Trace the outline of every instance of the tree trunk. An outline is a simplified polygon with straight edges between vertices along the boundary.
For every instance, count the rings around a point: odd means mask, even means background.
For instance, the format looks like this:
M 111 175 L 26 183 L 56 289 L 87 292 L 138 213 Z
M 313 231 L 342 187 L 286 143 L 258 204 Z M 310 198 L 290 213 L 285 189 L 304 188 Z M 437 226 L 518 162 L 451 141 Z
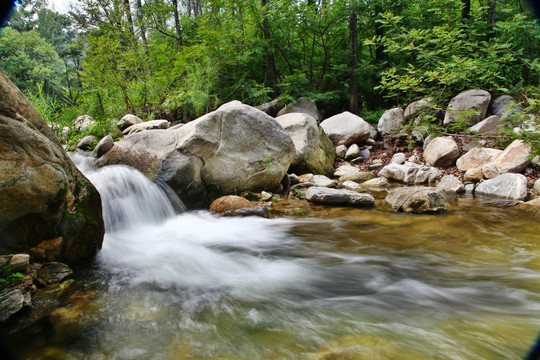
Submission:
M 350 81 L 349 85 L 350 97 L 350 112 L 354 113 L 358 113 L 358 94 L 357 71 L 357 64 L 358 60 L 357 53 L 357 15 L 356 0 L 351 0 L 351 5 L 349 21 L 350 39 Z
M 263 14 L 262 30 L 263 36 L 266 42 L 265 46 L 266 58 L 266 68 L 267 72 L 268 80 L 273 91 L 272 96 L 273 94 L 274 99 L 278 95 L 277 82 L 277 78 L 275 66 L 275 61 L 271 46 L 271 35 L 268 17 L 266 8 L 267 4 L 267 0 L 261 0 L 261 3 Z
M 464 23 L 470 19 L 470 15 L 471 5 L 470 0 L 461 0 L 462 4 L 463 4 L 461 18 L 462 22 Z
M 496 0 L 488 0 L 487 20 L 487 22 L 488 26 L 492 29 L 495 24 L 496 20 Z
M 178 0 L 172 0 L 173 11 L 175 27 L 176 32 L 177 46 L 180 48 L 182 45 L 182 33 L 178 9 Z
M 144 18 L 141 0 L 136 0 L 137 16 L 140 33 L 141 39 L 142 39 L 145 56 L 146 65 L 148 80 L 150 84 L 150 89 L 153 95 L 154 92 L 153 79 L 153 73 L 151 64 L 150 59 L 149 51 L 149 47 L 146 34 L 146 27 L 144 23 Z
M 130 33 L 133 38 L 135 34 L 134 30 L 133 21 L 130 4 L 129 0 L 124 0 L 124 8 L 127 18 L 128 24 L 128 28 Z
M 381 41 L 379 41 L 376 47 L 375 52 L 375 60 L 378 61 L 382 61 L 384 56 L 384 46 Z M 375 22 L 375 34 L 378 38 L 382 38 L 384 35 L 384 29 L 379 22 Z M 374 10 L 374 19 L 378 19 L 379 15 L 382 11 L 380 5 L 376 4 Z

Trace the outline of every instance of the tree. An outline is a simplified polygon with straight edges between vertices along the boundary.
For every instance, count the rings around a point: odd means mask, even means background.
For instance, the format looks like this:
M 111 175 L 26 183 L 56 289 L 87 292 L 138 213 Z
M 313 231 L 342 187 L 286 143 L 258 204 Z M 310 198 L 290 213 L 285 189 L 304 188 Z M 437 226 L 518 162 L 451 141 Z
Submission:
M 64 68 L 63 63 L 51 44 L 49 44 L 35 31 L 19 32 L 9 27 L 2 30 L 2 35 L 0 38 L 0 66 L 12 81 L 23 91 L 38 91 L 38 85 L 42 85 L 45 92 L 55 95 L 61 94 L 64 90 L 63 80 Z
M 356 113 L 358 112 L 358 91 L 357 68 L 358 62 L 357 39 L 357 13 L 356 0 L 351 0 L 351 6 L 349 23 L 350 33 L 350 73 L 351 71 L 349 87 L 350 93 L 350 104 L 349 108 L 351 112 Z

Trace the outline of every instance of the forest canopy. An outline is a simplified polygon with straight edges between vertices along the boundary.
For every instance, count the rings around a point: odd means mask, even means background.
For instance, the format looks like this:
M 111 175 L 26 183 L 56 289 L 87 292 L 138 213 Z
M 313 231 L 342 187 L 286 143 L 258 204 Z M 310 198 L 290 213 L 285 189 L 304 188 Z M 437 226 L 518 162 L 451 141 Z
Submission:
M 377 120 L 383 110 L 391 106 L 402 106 L 426 96 L 436 96 L 442 103 L 464 89 L 481 88 L 495 94 L 511 94 L 527 106 L 539 107 L 540 57 L 540 32 L 538 24 L 523 0 L 427 0 L 421 2 L 409 0 L 310 0 L 304 1 L 282 0 L 78 0 L 67 14 L 61 14 L 49 8 L 46 0 L 20 0 L 0 39 L 0 67 L 25 92 L 49 122 L 65 125 L 79 115 L 86 114 L 105 124 L 130 112 L 146 119 L 161 118 L 186 122 L 233 99 L 255 106 L 273 99 L 288 101 L 304 96 L 315 100 L 327 116 L 346 110 L 361 114 L 368 121 Z

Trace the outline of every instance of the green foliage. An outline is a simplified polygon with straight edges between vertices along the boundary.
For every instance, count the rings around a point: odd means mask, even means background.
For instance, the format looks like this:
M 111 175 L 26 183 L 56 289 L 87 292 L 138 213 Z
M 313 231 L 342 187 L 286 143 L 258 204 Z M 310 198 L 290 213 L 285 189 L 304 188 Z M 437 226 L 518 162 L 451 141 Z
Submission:
M 438 97 L 440 101 L 445 101 L 464 89 L 481 88 L 507 93 L 509 88 L 517 83 L 531 82 L 538 83 L 540 75 L 532 70 L 531 63 L 538 55 L 540 48 L 536 45 L 524 44 L 522 37 L 526 37 L 534 44 L 540 41 L 540 31 L 535 27 L 534 20 L 521 14 L 517 14 L 497 23 L 494 36 L 488 36 L 482 18 L 473 18 L 468 25 L 464 26 L 459 23 L 446 23 L 432 27 L 407 27 L 403 25 L 403 17 L 387 12 L 382 15 L 379 21 L 388 31 L 380 41 L 385 45 L 385 50 L 392 59 L 392 66 L 382 72 L 382 78 L 378 89 L 383 90 L 387 97 L 399 98 L 402 103 L 430 95 Z
M 63 92 L 64 88 L 62 84 L 64 65 L 52 45 L 48 44 L 36 31 L 30 31 L 21 33 L 8 27 L 1 30 L 0 45 L 0 66 L 12 81 L 23 91 L 28 90 L 37 91 L 37 84 L 43 84 L 43 89 L 48 93 L 57 94 Z
M 25 275 L 19 272 L 13 273 L 10 266 L 8 265 L 4 265 L 3 270 L 3 275 L 0 279 L 0 287 L 5 287 L 9 286 L 18 282 L 23 278 L 25 277 Z

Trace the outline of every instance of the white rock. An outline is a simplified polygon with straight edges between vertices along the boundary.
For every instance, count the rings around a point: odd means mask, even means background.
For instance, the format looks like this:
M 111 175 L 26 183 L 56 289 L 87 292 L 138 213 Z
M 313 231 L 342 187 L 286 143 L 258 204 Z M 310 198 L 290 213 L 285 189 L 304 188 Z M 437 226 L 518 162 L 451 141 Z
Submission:
M 136 124 L 128 127 L 121 133 L 124 135 L 129 135 L 148 130 L 167 129 L 170 123 L 166 120 L 160 119 L 162 120 L 153 120 L 141 123 Z
M 499 129 L 504 123 L 499 116 L 495 115 L 493 115 L 476 124 L 469 129 L 472 132 L 482 133 L 483 134 L 493 132 L 497 132 Z
M 438 189 L 440 189 L 448 191 L 453 191 L 457 193 L 463 193 L 464 191 L 464 186 L 462 182 L 456 177 L 453 175 L 446 175 L 441 178 L 441 180 L 437 186 Z
M 456 161 L 456 165 L 460 171 L 464 171 L 475 168 L 480 167 L 495 160 L 502 152 L 502 150 L 495 149 L 489 148 L 475 147 L 470 150 Z
M 352 144 L 348 149 L 345 155 L 345 159 L 347 160 L 351 160 L 356 158 L 360 156 L 360 149 L 358 145 L 356 144 Z
M 347 152 L 347 146 L 343 145 L 340 145 L 335 148 L 336 152 L 336 156 L 340 158 L 344 158 Z
M 508 173 L 506 174 L 502 174 L 492 179 L 484 181 L 477 186 L 475 190 L 475 195 L 479 195 L 502 198 L 509 200 L 524 200 L 527 195 L 527 178 L 521 174 L 516 174 Z
M 369 124 L 360 117 L 349 112 L 345 112 L 331 117 L 325 120 L 321 124 L 321 126 L 325 132 L 336 146 L 341 145 L 349 145 L 355 143 L 361 143 L 369 138 L 370 134 Z
M 392 158 L 390 162 L 390 163 L 401 164 L 405 163 L 406 159 L 406 155 L 405 154 L 400 152 L 401 153 L 395 153 Z
M 384 136 L 391 134 L 399 130 L 404 122 L 405 122 L 404 113 L 402 108 L 395 108 L 386 110 L 379 120 L 377 129 L 380 134 Z

